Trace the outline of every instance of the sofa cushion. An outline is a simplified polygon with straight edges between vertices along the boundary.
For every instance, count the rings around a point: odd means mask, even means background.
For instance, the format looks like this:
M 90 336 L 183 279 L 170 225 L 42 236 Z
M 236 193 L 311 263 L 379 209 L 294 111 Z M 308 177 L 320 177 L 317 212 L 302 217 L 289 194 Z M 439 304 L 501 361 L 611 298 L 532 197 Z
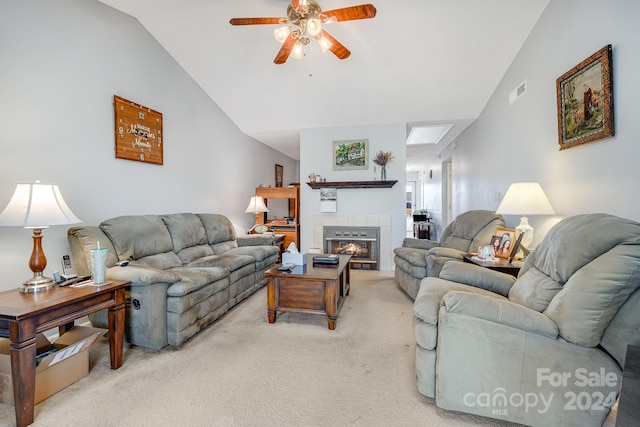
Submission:
M 203 225 L 199 218 L 194 214 L 190 213 L 177 213 L 175 214 L 161 215 L 161 218 L 168 230 L 173 243 L 173 250 L 179 255 L 180 251 L 187 248 L 199 245 L 207 245 L 207 236 Z
M 595 346 L 599 344 L 602 336 L 610 321 L 627 299 L 640 285 L 640 245 L 619 245 L 609 251 L 588 264 L 571 276 L 562 289 L 551 302 L 544 313 L 558 324 L 561 336 L 568 341 L 584 346 Z
M 531 268 L 521 275 L 510 289 L 508 294 L 509 300 L 532 309 L 539 312 L 543 312 L 548 306 L 551 301 L 562 288 L 560 284 L 536 268 Z
M 226 277 L 228 277 L 229 273 L 226 269 L 214 267 L 199 268 L 185 267 L 177 267 L 169 269 L 169 271 L 178 275 L 182 279 L 178 282 L 173 284 L 168 288 L 167 293 L 170 296 L 183 296 L 195 291 L 209 284 L 217 281 Z
M 434 277 L 428 277 L 422 280 L 419 290 L 413 305 L 414 322 L 413 323 L 414 333 L 417 343 L 423 348 L 427 350 L 431 350 L 435 349 L 437 342 L 437 329 L 440 306 L 444 296 L 451 291 L 463 291 L 490 296 L 494 298 L 506 300 L 506 298 L 492 292 L 482 289 Z
M 394 249 L 395 256 L 400 258 L 406 262 L 410 263 L 412 266 L 420 268 L 420 267 L 425 268 L 427 264 L 426 258 L 427 250 L 408 247 L 399 247 Z
M 476 250 L 478 245 L 489 244 L 491 236 L 495 232 L 495 228 L 504 226 L 504 222 L 501 217 L 490 211 L 480 210 L 476 210 L 466 212 L 460 215 L 447 227 L 448 234 L 444 236 L 440 244 L 441 246 L 455 249 L 467 252 Z
M 278 246 L 243 246 L 241 247 L 233 248 L 228 251 L 225 255 L 236 255 L 249 256 L 253 257 L 256 263 L 259 263 L 273 256 L 278 254 L 279 250 Z
M 224 268 L 230 271 L 230 272 L 238 270 L 248 265 L 254 266 L 255 260 L 253 257 L 245 255 L 233 255 L 226 254 L 222 255 L 213 255 L 197 259 L 188 264 L 187 267 L 217 267 Z M 252 270 L 255 271 L 255 266 Z
M 553 228 L 545 237 L 535 253 L 533 265 L 559 283 L 563 284 L 577 271 L 585 265 L 616 246 L 622 244 L 638 244 L 638 225 L 632 221 L 605 214 L 575 215 L 558 223 Z
M 152 266 L 158 268 L 168 268 L 182 265 L 180 260 L 174 252 L 171 237 L 162 219 L 156 215 L 136 215 L 134 216 L 121 216 L 104 221 L 99 225 L 103 232 L 111 239 L 119 259 L 124 260 L 136 260 L 141 264 Z
M 222 215 L 216 214 L 197 214 L 201 221 L 205 229 L 208 242 L 215 254 L 222 254 L 232 248 L 238 247 L 235 231 L 232 224 L 228 218 Z
M 107 267 L 112 267 L 118 261 L 118 257 L 114 248 L 110 240 L 102 231 L 99 227 L 93 226 L 86 226 L 82 227 L 73 227 L 68 230 L 67 234 L 77 274 L 82 275 L 87 275 L 91 274 L 91 264 L 90 249 L 99 246 L 108 248 Z
M 557 323 L 562 337 L 568 341 L 585 346 L 597 346 L 605 329 L 615 314 L 631 293 L 640 286 L 640 224 L 632 221 L 606 214 L 586 214 L 568 218 L 555 225 L 549 232 L 539 247 L 530 257 L 534 257 L 525 264 L 531 271 L 534 267 L 564 287 L 550 302 L 544 313 Z
M 207 237 L 204 227 L 198 216 L 191 213 L 177 213 L 179 214 L 163 215 L 161 217 L 167 228 L 171 236 L 173 243 L 173 250 L 180 259 L 183 265 L 189 264 L 193 260 L 211 255 L 214 253 L 208 244 Z

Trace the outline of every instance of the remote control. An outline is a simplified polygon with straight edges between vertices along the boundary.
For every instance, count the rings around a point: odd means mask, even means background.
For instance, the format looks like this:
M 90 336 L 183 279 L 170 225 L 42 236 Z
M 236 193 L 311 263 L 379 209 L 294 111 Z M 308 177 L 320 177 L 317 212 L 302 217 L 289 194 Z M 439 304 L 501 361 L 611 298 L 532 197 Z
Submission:
M 278 266 L 278 271 L 290 271 L 294 269 L 295 265 L 296 264 L 290 263 L 285 263 L 287 264 L 282 264 L 279 268 Z
M 58 284 L 58 286 L 62 287 L 86 280 L 90 279 L 91 278 L 90 274 L 89 276 L 86 276 L 78 277 L 70 279 Z

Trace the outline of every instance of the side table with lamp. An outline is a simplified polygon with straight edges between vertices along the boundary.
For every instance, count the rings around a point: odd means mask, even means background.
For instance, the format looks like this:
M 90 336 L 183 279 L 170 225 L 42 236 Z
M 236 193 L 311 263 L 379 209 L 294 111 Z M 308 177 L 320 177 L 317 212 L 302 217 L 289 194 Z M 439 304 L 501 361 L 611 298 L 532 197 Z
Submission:
M 523 237 L 520 245 L 528 252 L 531 248 L 530 246 L 533 241 L 533 228 L 529 225 L 527 215 L 554 215 L 555 212 L 543 190 L 539 183 L 535 182 L 521 182 L 511 184 L 507 191 L 495 214 L 506 215 L 522 215 L 519 225 L 515 228 L 518 233 L 523 233 Z
M 75 224 L 81 222 L 68 207 L 56 185 L 41 184 L 37 180 L 35 184 L 18 184 L 10 201 L 0 215 L 0 226 L 33 228 L 33 250 L 28 264 L 34 276 L 23 283 L 19 289 L 0 292 L 0 337 L 9 339 L 13 393 L 17 426 L 22 427 L 33 423 L 34 415 L 36 380 L 36 357 L 37 351 L 36 334 L 58 327 L 60 336 L 73 327 L 76 319 L 104 309 L 108 310 L 111 369 L 118 369 L 122 364 L 125 315 L 125 289 L 130 283 L 122 281 L 114 281 L 99 287 L 86 287 L 82 288 L 58 287 L 53 279 L 43 275 L 47 262 L 42 246 L 42 230 L 50 226 Z
M 253 213 L 256 217 L 256 224 L 247 233 L 266 234 L 270 234 L 274 236 L 274 244 L 280 248 L 280 252 L 278 258 L 278 262 L 281 262 L 281 257 L 285 247 L 285 234 L 276 234 L 266 225 L 261 223 L 259 217 L 263 214 L 269 211 L 262 196 L 252 196 L 249 203 L 245 213 Z
M 57 185 L 41 184 L 37 180 L 35 184 L 18 184 L 14 193 L 9 203 L 0 215 L 0 227 L 20 227 L 33 229 L 33 250 L 29 262 L 29 266 L 35 276 L 24 282 L 19 291 L 26 293 L 43 291 L 51 288 L 56 285 L 54 280 L 43 275 L 47 262 L 42 246 L 42 230 L 50 226 L 75 224 L 81 222 L 73 213 L 64 201 Z

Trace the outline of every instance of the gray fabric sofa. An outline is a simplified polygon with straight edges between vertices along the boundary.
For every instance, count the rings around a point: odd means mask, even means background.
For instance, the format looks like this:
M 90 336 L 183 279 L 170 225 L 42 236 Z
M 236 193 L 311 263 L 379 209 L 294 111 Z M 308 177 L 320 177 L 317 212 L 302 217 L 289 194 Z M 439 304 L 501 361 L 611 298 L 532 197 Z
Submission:
M 273 245 L 273 236 L 259 235 L 237 236 L 231 223 L 224 215 L 210 214 L 177 213 L 165 215 L 138 215 L 117 217 L 104 221 L 98 226 L 71 227 L 67 234 L 76 270 L 80 276 L 90 274 L 91 266 L 89 250 L 99 245 L 109 249 L 107 278 L 131 281 L 127 302 L 125 336 L 129 343 L 154 349 L 160 349 L 167 345 L 179 346 L 241 301 L 266 284 L 264 272 L 277 262 L 279 248 Z M 106 312 L 90 316 L 91 323 L 99 327 L 107 326 Z M 124 268 L 116 265 L 117 261 L 130 261 Z
M 476 252 L 479 246 L 489 244 L 493 234 L 498 227 L 506 227 L 502 216 L 486 210 L 474 210 L 462 214 L 455 218 L 443 231 L 440 242 L 410 238 L 405 238 L 402 247 L 394 248 L 395 276 L 396 284 L 415 300 L 422 279 L 428 276 L 437 277 L 445 263 L 452 260 L 463 261 L 462 254 L 470 252 Z
M 419 392 L 434 398 L 438 407 L 536 426 L 600 426 L 606 418 L 620 389 L 627 345 L 640 344 L 640 223 L 604 214 L 589 214 L 566 218 L 552 228 L 538 248 L 528 256 L 517 278 L 466 263 L 447 263 L 438 278 L 428 277 L 423 280 L 413 306 L 417 380 Z

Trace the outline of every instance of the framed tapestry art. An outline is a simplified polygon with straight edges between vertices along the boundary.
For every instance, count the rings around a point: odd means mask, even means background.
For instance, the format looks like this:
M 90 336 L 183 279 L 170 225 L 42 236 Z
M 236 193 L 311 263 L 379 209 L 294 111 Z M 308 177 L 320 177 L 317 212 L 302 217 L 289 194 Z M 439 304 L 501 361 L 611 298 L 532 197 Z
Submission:
M 368 169 L 368 139 L 360 139 L 362 140 L 333 141 L 333 170 L 347 170 Z
M 558 127 L 560 150 L 568 148 L 615 135 L 614 122 L 613 82 L 612 61 L 612 45 L 607 45 L 558 78 L 556 82 Z

